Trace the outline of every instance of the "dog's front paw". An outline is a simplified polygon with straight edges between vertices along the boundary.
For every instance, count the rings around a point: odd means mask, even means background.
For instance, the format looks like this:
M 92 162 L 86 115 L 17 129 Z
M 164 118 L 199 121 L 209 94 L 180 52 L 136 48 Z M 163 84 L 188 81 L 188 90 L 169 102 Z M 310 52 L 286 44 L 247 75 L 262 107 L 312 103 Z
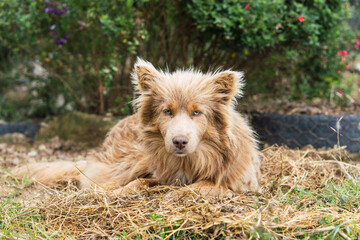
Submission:
M 137 179 L 133 181 L 132 181 L 126 185 L 117 189 L 111 192 L 117 196 L 124 196 L 137 193 L 149 188 L 158 184 L 158 181 L 157 181 L 153 179 Z
M 196 197 L 207 198 L 230 198 L 234 196 L 234 193 L 230 190 L 225 190 L 214 187 L 197 187 L 195 188 L 188 186 L 182 188 L 178 190 L 174 190 L 166 194 L 165 198 L 182 199 L 192 197 L 192 198 Z
M 201 187 L 199 188 L 193 189 L 195 193 L 204 198 L 230 198 L 234 196 L 234 194 L 231 190 L 227 189 L 220 188 L 214 187 Z
M 191 197 L 196 196 L 194 193 L 186 189 L 178 189 L 176 190 L 172 190 L 165 195 L 165 198 L 168 199 L 183 199 Z

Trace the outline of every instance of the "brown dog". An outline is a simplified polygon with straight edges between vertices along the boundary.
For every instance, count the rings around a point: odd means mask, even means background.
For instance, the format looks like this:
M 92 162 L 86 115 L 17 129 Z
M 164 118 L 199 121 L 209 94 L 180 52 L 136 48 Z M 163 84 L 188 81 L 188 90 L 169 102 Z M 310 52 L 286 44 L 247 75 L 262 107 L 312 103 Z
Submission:
M 253 132 L 243 117 L 233 109 L 237 99 L 241 92 L 243 73 L 233 71 L 220 71 L 205 74 L 192 70 L 181 70 L 171 73 L 157 70 L 148 62 L 139 59 L 134 67 L 133 80 L 139 95 L 135 103 L 138 109 L 137 113 L 120 121 L 108 134 L 101 151 L 94 153 L 91 159 L 77 164 L 65 162 L 34 164 L 15 170 L 16 176 L 22 176 L 25 172 L 38 181 L 48 185 L 53 185 L 59 181 L 70 179 L 79 180 L 82 187 L 94 187 L 105 190 L 113 190 L 118 193 L 136 188 L 141 184 L 189 185 L 189 187 L 204 187 L 212 189 L 215 193 L 219 190 L 229 189 L 235 192 L 254 191 L 259 191 L 260 163 L 256 142 Z

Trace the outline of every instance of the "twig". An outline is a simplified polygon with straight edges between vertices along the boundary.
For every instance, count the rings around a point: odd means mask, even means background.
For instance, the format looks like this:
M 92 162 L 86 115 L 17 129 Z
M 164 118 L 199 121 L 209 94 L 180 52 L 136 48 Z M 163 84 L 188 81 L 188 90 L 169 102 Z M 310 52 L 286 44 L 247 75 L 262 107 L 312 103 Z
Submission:
M 95 41 L 94 33 L 92 30 L 91 34 L 92 40 L 92 58 L 95 69 L 98 79 L 99 86 L 100 104 L 100 108 L 99 112 L 101 116 L 102 115 L 104 114 L 104 104 L 103 87 L 103 82 L 101 77 L 99 64 L 97 60 Z
M 340 165 L 342 164 L 352 168 L 356 168 L 356 169 L 360 170 L 360 166 L 359 168 L 358 166 L 347 163 L 334 160 L 326 160 L 324 161 L 310 161 L 311 164 L 315 164 L 318 163 L 322 164 L 331 163 L 336 163 Z
M 340 236 L 344 237 L 343 238 L 347 240 L 351 240 L 351 238 L 346 235 L 343 231 L 339 230 L 338 232 Z
M 170 232 L 172 233 L 168 235 L 165 239 L 170 239 L 171 236 L 175 233 L 179 231 L 184 230 L 182 228 L 186 223 L 188 220 L 186 219 L 181 225 L 180 227 L 175 230 L 176 231 Z
M 322 228 L 307 230 L 299 232 L 292 233 L 291 235 L 294 236 L 299 236 L 307 234 L 312 234 L 322 232 L 330 231 L 335 229 L 337 227 L 331 226 Z

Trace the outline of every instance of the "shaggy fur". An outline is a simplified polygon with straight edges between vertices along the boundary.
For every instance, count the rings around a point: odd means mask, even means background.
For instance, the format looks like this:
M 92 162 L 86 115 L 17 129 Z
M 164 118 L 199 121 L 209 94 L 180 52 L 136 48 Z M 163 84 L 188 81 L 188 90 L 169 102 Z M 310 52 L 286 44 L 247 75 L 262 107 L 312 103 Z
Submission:
M 102 150 L 93 154 L 89 161 L 76 164 L 66 163 L 33 164 L 16 170 L 15 175 L 22 176 L 25 172 L 38 181 L 48 185 L 53 185 L 62 180 L 71 179 L 79 180 L 82 187 L 103 189 L 118 192 L 136 188 L 141 184 L 190 185 L 190 187 L 209 187 L 214 190 L 229 189 L 235 192 L 254 191 L 259 191 L 260 163 L 256 141 L 252 130 L 242 116 L 234 110 L 236 98 L 240 96 L 243 83 L 243 73 L 229 70 L 203 74 L 194 70 L 181 70 L 171 73 L 157 70 L 148 62 L 139 59 L 134 67 L 133 82 L 139 96 L 135 102 L 138 112 L 122 120 L 109 132 L 103 144 Z

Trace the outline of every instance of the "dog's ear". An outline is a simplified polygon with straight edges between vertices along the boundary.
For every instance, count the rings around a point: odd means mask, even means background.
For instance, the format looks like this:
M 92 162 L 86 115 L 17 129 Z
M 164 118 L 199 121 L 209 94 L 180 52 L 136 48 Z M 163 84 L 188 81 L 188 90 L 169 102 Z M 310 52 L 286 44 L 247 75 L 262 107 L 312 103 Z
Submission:
M 241 88 L 245 85 L 244 84 L 243 80 L 244 76 L 243 72 L 241 72 L 226 70 L 228 71 L 223 71 L 216 74 L 215 74 L 214 78 L 215 90 L 216 96 L 220 102 L 227 105 L 231 103 L 235 98 L 236 97 L 240 97 L 242 94 Z
M 150 89 L 155 80 L 160 74 L 150 62 L 145 61 L 140 58 L 138 58 L 136 63 L 134 67 L 133 77 L 137 86 L 139 91 L 142 92 L 146 91 Z

